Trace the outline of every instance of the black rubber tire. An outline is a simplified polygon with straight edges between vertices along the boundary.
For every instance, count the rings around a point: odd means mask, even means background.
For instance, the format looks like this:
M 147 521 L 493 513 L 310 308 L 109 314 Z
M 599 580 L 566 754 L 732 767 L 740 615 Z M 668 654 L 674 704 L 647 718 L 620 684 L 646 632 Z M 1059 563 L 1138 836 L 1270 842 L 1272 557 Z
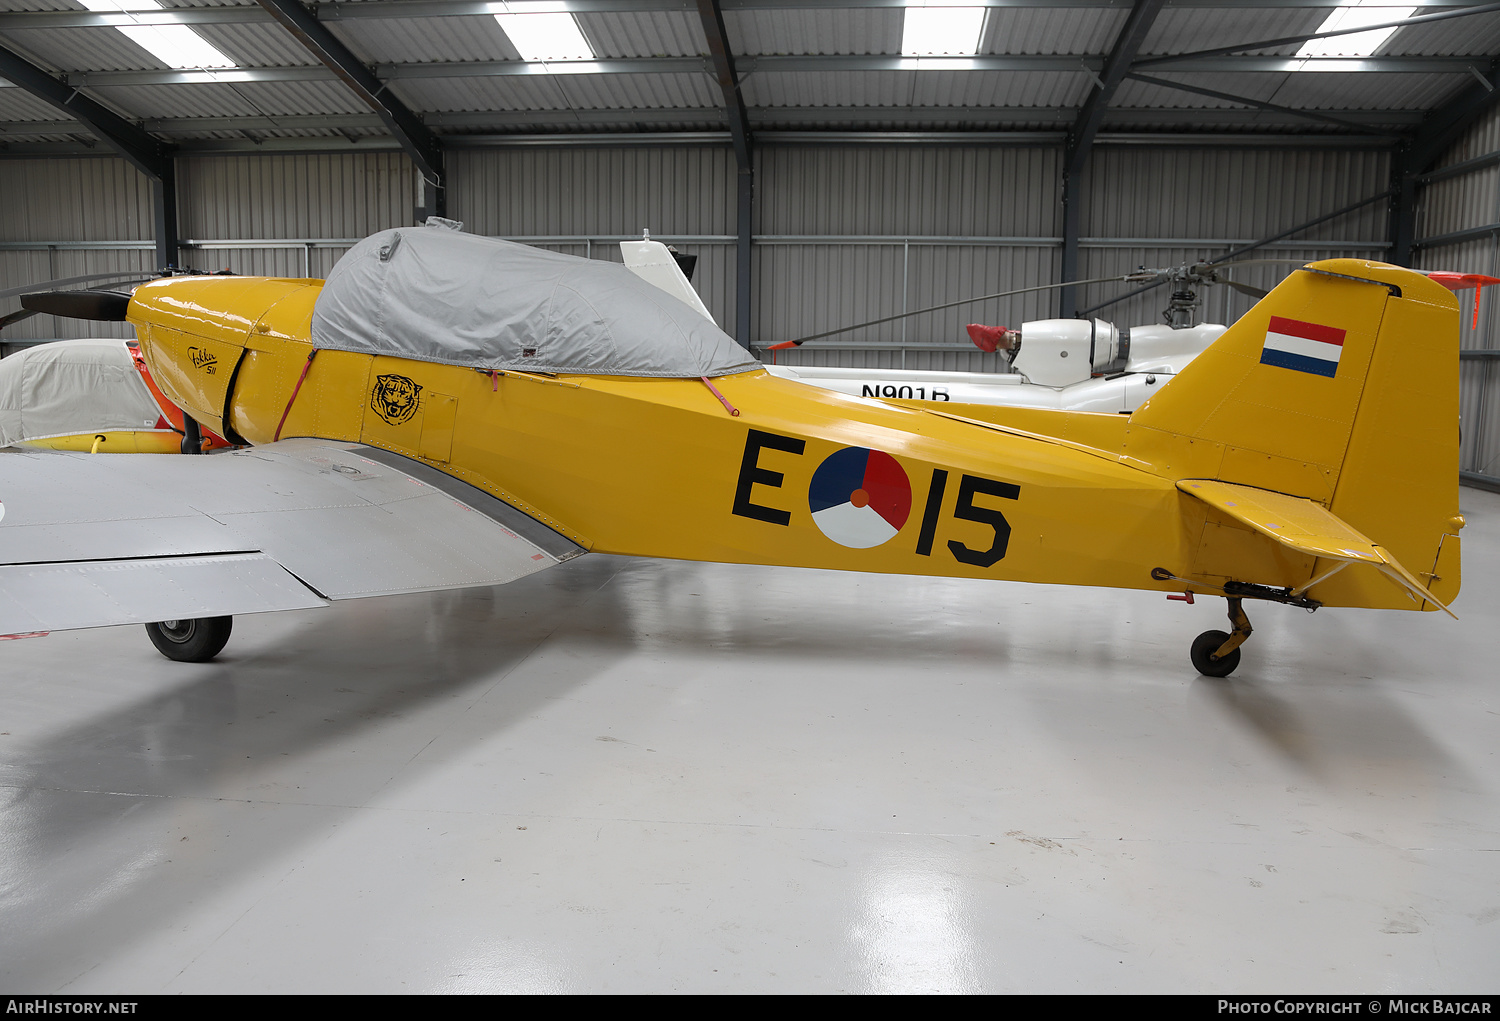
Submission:
M 232 616 L 213 617 L 159 622 L 146 624 L 145 628 L 152 643 L 159 652 L 169 659 L 182 662 L 205 662 L 214 658 L 226 645 L 232 630 Z
M 1215 658 L 1213 654 L 1231 636 L 1227 633 L 1216 630 L 1210 630 L 1199 635 L 1192 643 L 1190 653 L 1192 664 L 1202 675 L 1212 677 L 1225 677 L 1234 671 L 1240 662 L 1240 649 L 1236 648 L 1222 658 Z

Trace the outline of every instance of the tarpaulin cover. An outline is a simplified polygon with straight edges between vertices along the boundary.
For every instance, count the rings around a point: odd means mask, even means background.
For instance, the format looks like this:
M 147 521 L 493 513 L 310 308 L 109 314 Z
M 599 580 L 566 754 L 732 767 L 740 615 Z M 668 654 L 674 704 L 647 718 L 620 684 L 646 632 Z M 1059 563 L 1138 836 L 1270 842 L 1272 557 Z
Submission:
M 0 447 L 27 440 L 91 433 L 151 429 L 162 414 L 130 356 L 125 340 L 79 339 L 36 345 L 0 360 Z
M 617 264 L 549 252 L 525 245 L 463 233 L 442 225 L 387 230 L 362 240 L 336 263 L 317 301 L 312 320 L 312 340 L 315 348 L 385 355 L 446 364 L 498 370 L 656 377 L 716 376 L 759 368 L 759 362 L 698 312 Z

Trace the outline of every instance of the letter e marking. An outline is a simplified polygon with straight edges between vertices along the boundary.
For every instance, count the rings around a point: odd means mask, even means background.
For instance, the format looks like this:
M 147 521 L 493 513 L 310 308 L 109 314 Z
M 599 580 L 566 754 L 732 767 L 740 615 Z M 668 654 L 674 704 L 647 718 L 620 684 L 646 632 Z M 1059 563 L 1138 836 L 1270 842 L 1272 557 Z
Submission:
M 750 429 L 748 434 L 733 504 L 733 514 L 783 526 L 789 525 L 791 516 L 790 511 L 762 506 L 751 502 L 752 487 L 757 484 L 780 489 L 785 474 L 760 467 L 757 462 L 763 447 L 798 455 L 804 454 L 805 440 Z

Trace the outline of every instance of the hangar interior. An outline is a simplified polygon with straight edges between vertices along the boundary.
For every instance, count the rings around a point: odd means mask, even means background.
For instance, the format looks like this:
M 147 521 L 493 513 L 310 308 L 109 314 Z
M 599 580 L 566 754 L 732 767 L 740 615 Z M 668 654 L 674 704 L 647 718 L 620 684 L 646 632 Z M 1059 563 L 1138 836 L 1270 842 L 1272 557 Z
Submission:
M 1271 607 L 1259 612 L 1253 658 L 1231 679 L 1196 677 L 1183 649 L 1220 609 L 1164 604 L 1158 594 L 589 556 L 502 588 L 386 598 L 237 620 L 233 643 L 214 664 L 166 663 L 131 626 L 0 643 L 0 990 L 31 993 L 660 991 L 1034 992 L 1493 992 L 1500 949 L 1500 762 L 1490 623 L 1500 606 L 1500 399 L 1494 381 L 1500 311 L 1485 293 L 1473 319 L 1459 296 L 1465 584 L 1457 615 Z M 693 283 L 724 330 L 769 362 L 1003 372 L 963 328 L 1093 313 L 1123 326 L 1160 322 L 1167 289 L 1103 283 L 992 300 L 856 329 L 777 353 L 771 345 L 976 295 L 1221 258 L 1355 259 L 1500 275 L 1500 5 L 1462 0 L 1355 5 L 1337 0 L 978 0 L 959 5 L 891 0 L 338 0 L 0 0 L 0 317 L 38 283 L 147 276 L 163 267 L 317 279 L 361 237 L 441 214 L 479 233 L 600 260 L 643 232 L 699 259 Z M 0 354 L 62 337 L 131 336 L 129 326 L 36 316 L 0 331 Z M 1202 289 L 1202 320 L 1232 324 L 1254 300 L 1216 285 Z M 533 52 L 520 17 L 571 23 L 576 37 Z M 1253 264 L 1234 278 L 1266 289 L 1288 268 Z M 933 16 L 936 40 L 907 31 Z

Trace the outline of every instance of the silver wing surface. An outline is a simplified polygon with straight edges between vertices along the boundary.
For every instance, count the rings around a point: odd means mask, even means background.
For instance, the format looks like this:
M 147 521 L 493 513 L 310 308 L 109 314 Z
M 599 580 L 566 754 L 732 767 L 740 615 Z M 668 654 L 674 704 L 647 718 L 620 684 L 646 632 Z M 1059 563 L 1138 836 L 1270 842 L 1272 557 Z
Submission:
M 490 585 L 511 581 L 584 553 L 583 548 L 500 499 L 416 460 L 357 443 L 296 439 L 238 451 L 201 456 L 0 451 L 0 635 L 322 606 L 335 599 Z

